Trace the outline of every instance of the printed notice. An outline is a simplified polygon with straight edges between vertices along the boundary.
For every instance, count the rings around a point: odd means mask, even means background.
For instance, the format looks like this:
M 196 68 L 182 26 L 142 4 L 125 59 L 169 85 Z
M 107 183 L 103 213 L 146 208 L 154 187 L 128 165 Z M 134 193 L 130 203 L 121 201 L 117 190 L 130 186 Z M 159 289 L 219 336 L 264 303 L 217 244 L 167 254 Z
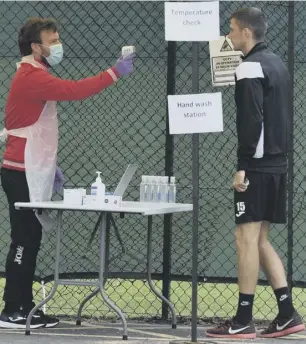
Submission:
M 168 95 L 168 105 L 169 127 L 170 134 L 206 133 L 211 132 L 223 132 L 223 120 L 222 97 L 221 91 L 216 93 L 193 94 L 189 95 Z
M 218 39 L 220 35 L 219 3 L 220 1 L 213 1 L 209 2 L 165 2 L 165 41 L 209 41 Z
M 210 56 L 211 65 L 212 83 L 213 86 L 221 86 L 234 85 L 235 81 L 234 74 L 236 69 L 242 61 L 241 56 L 243 55 L 241 51 L 234 51 L 232 43 L 230 39 L 222 35 L 218 40 L 211 41 L 209 42 Z

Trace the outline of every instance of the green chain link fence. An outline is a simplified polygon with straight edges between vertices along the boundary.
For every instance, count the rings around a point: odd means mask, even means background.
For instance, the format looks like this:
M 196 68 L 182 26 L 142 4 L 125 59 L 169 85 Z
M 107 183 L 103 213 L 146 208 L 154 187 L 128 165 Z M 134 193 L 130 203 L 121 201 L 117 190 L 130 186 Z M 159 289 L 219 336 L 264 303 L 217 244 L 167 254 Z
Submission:
M 60 140 L 59 163 L 64 172 L 67 186 L 89 187 L 93 181 L 97 170 L 101 171 L 108 191 L 113 191 L 128 163 L 138 162 L 139 168 L 125 196 L 126 200 L 138 200 L 140 175 L 162 175 L 172 171 L 178 180 L 178 201 L 192 203 L 191 135 L 167 136 L 167 93 L 186 94 L 191 92 L 191 43 L 164 42 L 164 2 L 121 1 L 103 2 L 0 2 L 0 112 L 3 120 L 6 99 L 19 57 L 17 37 L 20 26 L 31 16 L 55 17 L 61 25 L 60 35 L 64 45 L 65 57 L 61 65 L 52 72 L 61 77 L 74 80 L 96 74 L 114 64 L 123 45 L 135 45 L 137 50 L 134 73 L 101 93 L 83 101 L 58 103 L 60 126 Z M 208 43 L 200 43 L 200 92 L 222 92 L 224 116 L 224 132 L 200 136 L 200 168 L 199 317 L 204 318 L 225 317 L 233 315 L 237 300 L 237 275 L 231 182 L 235 166 L 236 152 L 234 87 L 212 87 Z M 137 216 L 127 216 L 123 219 L 115 216 L 120 235 L 111 227 L 108 237 L 107 292 L 130 319 L 141 318 L 150 319 L 168 316 L 167 311 L 149 290 L 145 280 L 146 264 L 146 222 Z M 303 19 L 306 14 L 306 4 L 298 1 L 295 5 L 295 47 L 296 59 L 294 67 L 295 78 L 294 89 L 295 111 L 294 134 L 294 168 L 293 247 L 288 247 L 288 226 L 278 226 L 270 233 L 285 265 L 291 264 L 289 251 L 293 249 L 293 286 L 303 287 L 305 279 L 306 245 L 304 235 L 306 214 L 304 208 L 306 187 L 304 174 L 306 158 L 304 154 L 305 131 L 303 99 L 305 68 L 304 32 L 306 28 Z M 179 317 L 187 318 L 191 317 L 191 296 L 192 214 L 160 217 L 154 221 L 153 242 L 153 276 L 157 285 L 174 304 Z M 67 213 L 64 219 L 63 251 L 61 273 L 70 278 L 93 278 L 97 276 L 98 253 L 98 237 L 88 242 L 97 222 L 97 214 L 74 215 Z M 267 44 L 288 63 L 288 57 L 289 7 L 289 2 L 236 2 L 220 2 L 221 34 L 228 34 L 230 14 L 239 8 L 247 6 L 256 6 L 263 9 L 269 21 Z M 60 286 L 54 299 L 47 304 L 48 313 L 60 315 L 75 316 L 79 302 L 94 289 L 88 287 Z M 36 275 L 37 301 L 52 288 L 54 233 L 50 233 L 48 241 L 42 245 Z M 261 286 L 256 290 L 255 317 L 259 319 L 275 317 L 276 303 L 263 275 L 260 275 Z M 6 197 L 0 188 L 0 270 L 3 276 L 9 240 L 9 227 Z M 109 318 L 114 316 L 98 295 L 88 303 L 83 313 L 89 317 Z M 306 298 L 302 288 L 293 288 L 294 302 L 303 316 Z M 0 282 L 0 292 L 5 282 L 3 277 Z M 172 230 L 167 224 L 172 223 Z

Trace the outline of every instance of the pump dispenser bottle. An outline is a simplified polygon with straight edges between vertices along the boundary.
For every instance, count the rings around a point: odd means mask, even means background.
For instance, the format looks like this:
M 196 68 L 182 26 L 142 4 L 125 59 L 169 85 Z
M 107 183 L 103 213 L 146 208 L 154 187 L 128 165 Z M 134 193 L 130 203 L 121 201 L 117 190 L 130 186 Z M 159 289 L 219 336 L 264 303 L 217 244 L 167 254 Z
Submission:
M 103 183 L 100 174 L 101 176 L 101 172 L 96 172 L 98 175 L 95 182 L 91 185 L 91 194 L 92 196 L 96 196 L 98 201 L 102 200 L 103 201 L 105 197 L 105 186 Z

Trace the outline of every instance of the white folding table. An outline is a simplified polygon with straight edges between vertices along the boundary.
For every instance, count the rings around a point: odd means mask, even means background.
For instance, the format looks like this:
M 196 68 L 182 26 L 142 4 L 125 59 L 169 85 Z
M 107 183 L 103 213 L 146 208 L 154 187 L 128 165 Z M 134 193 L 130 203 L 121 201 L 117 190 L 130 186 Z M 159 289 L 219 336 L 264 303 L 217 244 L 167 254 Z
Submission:
M 95 291 L 88 295 L 80 304 L 77 317 L 77 324 L 81 324 L 81 312 L 85 304 L 95 295 L 100 291 L 102 297 L 106 304 L 118 314 L 123 324 L 123 341 L 128 339 L 127 323 L 124 315 L 120 309 L 108 299 L 104 289 L 104 275 L 106 262 L 105 255 L 106 231 L 106 218 L 108 213 L 120 213 L 139 214 L 148 217 L 148 239 L 147 262 L 147 279 L 150 287 L 154 294 L 166 303 L 170 308 L 172 315 L 172 328 L 176 328 L 176 314 L 173 306 L 170 301 L 158 292 L 153 283 L 151 275 L 152 273 L 152 216 L 164 214 L 186 212 L 190 212 L 194 209 L 192 204 L 169 203 L 145 203 L 124 201 L 120 207 L 116 207 L 96 205 L 74 205 L 64 204 L 63 201 L 52 201 L 48 202 L 19 202 L 15 203 L 15 208 L 21 211 L 24 209 L 43 210 L 52 210 L 57 211 L 56 242 L 55 253 L 55 262 L 54 285 L 49 295 L 33 308 L 29 314 L 27 319 L 25 335 L 30 335 L 30 325 L 33 314 L 53 297 L 59 285 L 96 286 Z M 75 211 L 94 212 L 101 213 L 100 232 L 100 250 L 99 273 L 98 281 L 69 280 L 60 279 L 59 275 L 62 223 L 62 215 L 64 211 Z

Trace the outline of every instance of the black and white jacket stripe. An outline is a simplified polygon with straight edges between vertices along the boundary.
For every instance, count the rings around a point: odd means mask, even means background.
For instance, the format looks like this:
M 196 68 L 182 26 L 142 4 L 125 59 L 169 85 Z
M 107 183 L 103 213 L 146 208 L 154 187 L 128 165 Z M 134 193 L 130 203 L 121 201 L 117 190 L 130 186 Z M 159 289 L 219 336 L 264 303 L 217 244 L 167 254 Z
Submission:
M 267 49 L 266 43 L 259 43 L 243 58 L 243 61 L 237 68 L 235 72 L 235 99 L 237 110 L 236 122 L 238 141 L 238 148 L 237 150 L 238 162 L 237 170 L 263 171 L 275 173 L 286 173 L 287 153 L 287 140 L 290 116 L 289 105 L 289 74 L 285 65 L 277 55 Z

